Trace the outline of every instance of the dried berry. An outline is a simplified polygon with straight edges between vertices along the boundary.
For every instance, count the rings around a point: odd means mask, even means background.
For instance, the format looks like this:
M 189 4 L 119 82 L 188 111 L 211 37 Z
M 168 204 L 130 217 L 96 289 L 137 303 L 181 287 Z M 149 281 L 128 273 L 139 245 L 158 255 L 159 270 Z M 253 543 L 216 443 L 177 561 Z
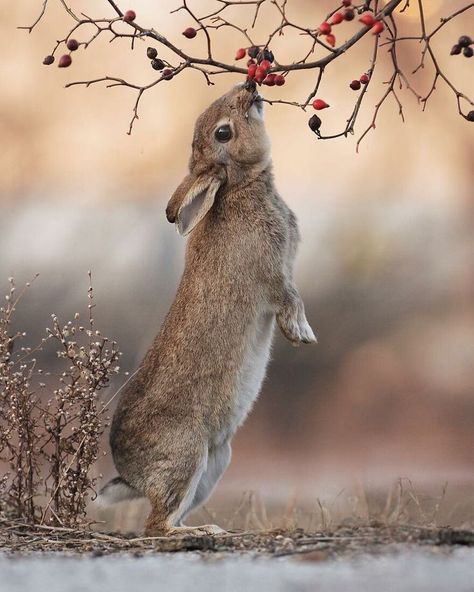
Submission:
M 321 126 L 322 122 L 320 118 L 315 114 L 313 115 L 312 115 L 308 122 L 308 124 L 310 128 L 313 132 L 317 132 Z
M 332 17 L 331 24 L 334 25 L 340 24 L 344 19 L 343 13 L 339 12 L 336 12 Z
M 275 85 L 278 86 L 282 86 L 285 84 L 286 80 L 286 78 L 282 75 L 278 74 L 276 75 L 275 76 Z
M 313 108 L 316 110 L 321 110 L 329 107 L 331 105 L 327 104 L 324 100 L 319 99 L 315 99 L 312 104 Z
M 195 38 L 197 34 L 197 30 L 192 27 L 187 27 L 182 33 L 186 38 L 191 39 Z
M 156 49 L 152 47 L 148 47 L 147 50 L 147 57 L 152 60 L 157 57 L 157 55 L 158 53 Z
M 366 13 L 358 20 L 367 26 L 373 26 L 375 22 L 375 20 L 372 14 L 370 13 Z
M 351 0 L 342 0 L 342 5 L 346 7 L 349 7 L 351 4 L 352 3 Z
M 123 19 L 124 21 L 129 23 L 134 21 L 136 19 L 136 15 L 135 11 L 131 10 L 127 10 L 124 14 Z
M 353 80 L 349 85 L 351 89 L 356 91 L 360 89 L 361 87 L 361 82 L 358 80 Z
M 69 39 L 66 44 L 68 49 L 71 51 L 75 51 L 78 49 L 79 45 L 78 41 L 75 39 Z
M 377 35 L 381 33 L 385 28 L 385 26 L 383 22 L 381 21 L 376 21 L 371 30 L 373 35 Z
M 466 119 L 471 122 L 474 122 L 474 110 L 472 110 L 467 114 Z
M 346 9 L 343 13 L 344 20 L 348 21 L 352 21 L 355 17 L 355 15 L 354 10 L 350 9 Z
M 54 63 L 55 59 L 53 55 L 47 55 L 44 59 L 42 63 L 45 65 L 50 65 Z
M 473 42 L 471 38 L 465 34 L 458 39 L 458 44 L 462 47 L 467 47 L 474 43 Z
M 361 83 L 365 85 L 369 83 L 370 78 L 368 74 L 363 74 L 359 79 Z
M 235 59 L 238 60 L 239 60 L 245 57 L 246 53 L 246 50 L 243 48 L 239 48 L 236 52 Z
M 167 80 L 171 80 L 173 78 L 173 74 L 174 75 L 172 70 L 168 68 L 167 68 L 163 70 L 162 75 L 163 79 Z
M 272 51 L 268 50 L 269 49 L 264 49 L 263 54 L 263 59 L 269 61 L 267 62 L 273 63 L 274 59 L 274 55 L 273 55 Z
M 165 66 L 164 62 L 160 59 L 159 58 L 157 59 L 152 59 L 151 61 L 151 65 L 154 70 L 162 71 Z
M 331 25 L 326 21 L 324 21 L 319 27 L 319 31 L 322 35 L 326 35 L 331 33 Z
M 62 55 L 58 63 L 58 67 L 62 68 L 66 68 L 70 66 L 72 62 L 71 56 L 68 54 L 64 54 L 66 55 Z
M 247 61 L 247 67 L 249 67 L 251 65 L 256 64 L 255 60 L 251 58 Z
M 453 46 L 450 52 L 450 55 L 457 55 L 461 53 L 462 49 L 462 47 L 458 44 L 457 44 Z
M 474 51 L 472 47 L 468 46 L 469 47 L 464 47 L 463 51 L 463 55 L 468 58 L 472 57 L 474 53 Z
M 257 57 L 259 53 L 259 48 L 255 46 L 253 46 L 248 49 L 248 53 L 249 57 L 254 59 L 257 58 Z
M 334 35 L 333 34 L 329 34 L 327 35 L 326 36 L 326 41 L 331 47 L 335 47 L 336 41 L 336 39 Z

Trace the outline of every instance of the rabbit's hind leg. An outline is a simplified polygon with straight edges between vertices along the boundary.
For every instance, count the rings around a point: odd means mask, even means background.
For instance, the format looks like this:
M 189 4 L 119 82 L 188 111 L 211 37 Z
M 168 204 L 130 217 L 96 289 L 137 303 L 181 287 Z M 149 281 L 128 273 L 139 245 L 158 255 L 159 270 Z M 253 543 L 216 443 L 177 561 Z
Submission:
M 228 440 L 225 443 L 217 447 L 211 448 L 209 451 L 207 467 L 203 473 L 198 484 L 193 498 L 187 507 L 182 506 L 183 513 L 179 517 L 178 524 L 183 527 L 183 521 L 190 513 L 201 505 L 209 498 L 218 482 L 229 465 L 231 458 L 231 446 Z

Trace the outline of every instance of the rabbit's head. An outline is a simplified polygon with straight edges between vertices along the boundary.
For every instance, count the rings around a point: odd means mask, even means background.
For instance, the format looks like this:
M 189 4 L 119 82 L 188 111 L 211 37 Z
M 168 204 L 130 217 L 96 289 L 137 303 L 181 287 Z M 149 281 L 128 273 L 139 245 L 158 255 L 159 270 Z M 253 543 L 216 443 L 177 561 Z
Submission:
M 173 195 L 167 206 L 166 214 L 169 222 L 175 222 L 180 233 L 187 234 L 200 222 L 213 205 L 218 190 L 225 185 L 228 189 L 246 185 L 260 174 L 269 165 L 270 159 L 269 140 L 265 130 L 263 119 L 263 104 L 256 90 L 254 83 L 246 83 L 236 87 L 210 105 L 208 109 L 200 115 L 195 126 L 190 163 L 189 167 L 190 171 Z

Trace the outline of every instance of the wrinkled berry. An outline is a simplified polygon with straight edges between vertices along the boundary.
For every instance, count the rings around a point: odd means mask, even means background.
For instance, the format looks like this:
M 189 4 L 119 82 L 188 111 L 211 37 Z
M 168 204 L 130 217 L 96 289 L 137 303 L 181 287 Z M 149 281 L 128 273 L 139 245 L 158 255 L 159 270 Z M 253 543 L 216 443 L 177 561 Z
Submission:
M 457 55 L 461 53 L 462 49 L 461 45 L 457 44 L 453 46 L 450 52 L 450 55 Z
M 42 63 L 45 65 L 50 65 L 54 63 L 55 59 L 53 55 L 47 55 L 44 59 Z
M 352 21 L 355 17 L 355 14 L 353 10 L 351 9 L 347 9 L 343 12 L 344 20 L 348 21 Z
M 466 47 L 470 46 L 473 42 L 471 38 L 469 36 L 465 35 L 464 35 L 459 38 L 458 43 L 461 47 Z
M 129 22 L 129 23 L 134 21 L 136 17 L 136 15 L 135 11 L 131 10 L 127 10 L 124 14 L 123 19 L 125 22 Z
M 147 50 L 147 57 L 152 60 L 157 57 L 157 55 L 158 53 L 156 49 L 152 47 L 148 47 Z
M 167 68 L 163 70 L 162 75 L 163 79 L 167 80 L 171 80 L 173 78 L 173 74 L 174 75 L 172 70 L 168 68 Z
M 189 39 L 193 39 L 197 34 L 197 30 L 192 27 L 188 27 L 182 32 L 183 36 L 184 36 Z
M 351 0 L 342 0 L 342 5 L 346 7 L 349 7 L 351 4 L 352 3 Z
M 321 126 L 322 122 L 320 118 L 315 114 L 313 115 L 312 115 L 308 122 L 308 124 L 310 128 L 313 132 L 317 132 Z
M 162 60 L 158 58 L 159 59 L 152 59 L 151 61 L 151 65 L 154 70 L 158 70 L 159 71 L 163 69 L 165 65 L 163 61 Z
M 62 55 L 58 63 L 58 67 L 63 68 L 69 67 L 71 65 L 72 61 L 71 56 L 67 54 L 63 55 Z
M 248 49 L 248 52 L 247 52 L 250 58 L 257 58 L 259 52 L 259 48 L 255 46 L 253 46 Z
M 474 51 L 472 47 L 468 46 L 469 47 L 464 47 L 463 51 L 463 55 L 468 58 L 472 57 L 474 53 Z
M 474 122 L 474 110 L 472 110 L 467 114 L 466 119 L 471 122 Z
M 263 59 L 269 61 L 267 62 L 273 63 L 274 59 L 274 55 L 273 55 L 272 51 L 268 50 L 269 49 L 264 49 L 263 54 Z
M 78 49 L 79 45 L 78 41 L 75 39 L 69 39 L 66 44 L 68 49 L 71 51 L 75 51 Z
M 349 85 L 351 89 L 356 91 L 360 89 L 361 87 L 361 82 L 358 80 L 353 80 Z

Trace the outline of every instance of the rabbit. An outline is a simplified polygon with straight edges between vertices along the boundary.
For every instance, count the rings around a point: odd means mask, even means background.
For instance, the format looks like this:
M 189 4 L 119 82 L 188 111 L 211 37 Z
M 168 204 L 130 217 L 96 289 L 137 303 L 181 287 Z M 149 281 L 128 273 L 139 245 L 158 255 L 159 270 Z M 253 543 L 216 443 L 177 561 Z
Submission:
M 210 105 L 196 121 L 188 174 L 171 197 L 165 215 L 182 235 L 188 235 L 184 271 L 175 299 L 153 344 L 136 373 L 122 392 L 112 421 L 110 441 L 114 462 L 119 475 L 105 486 L 101 494 L 111 502 L 145 496 L 150 500 L 151 510 L 145 526 L 145 536 L 212 534 L 224 531 L 216 526 L 187 527 L 182 524 L 185 517 L 208 498 L 231 460 L 231 439 L 250 411 L 259 393 L 269 357 L 275 322 L 292 345 L 317 342 L 306 317 L 303 302 L 293 281 L 293 267 L 299 235 L 295 216 L 278 194 L 274 186 L 269 140 L 264 126 L 262 101 L 253 84 L 245 83 L 234 88 Z

